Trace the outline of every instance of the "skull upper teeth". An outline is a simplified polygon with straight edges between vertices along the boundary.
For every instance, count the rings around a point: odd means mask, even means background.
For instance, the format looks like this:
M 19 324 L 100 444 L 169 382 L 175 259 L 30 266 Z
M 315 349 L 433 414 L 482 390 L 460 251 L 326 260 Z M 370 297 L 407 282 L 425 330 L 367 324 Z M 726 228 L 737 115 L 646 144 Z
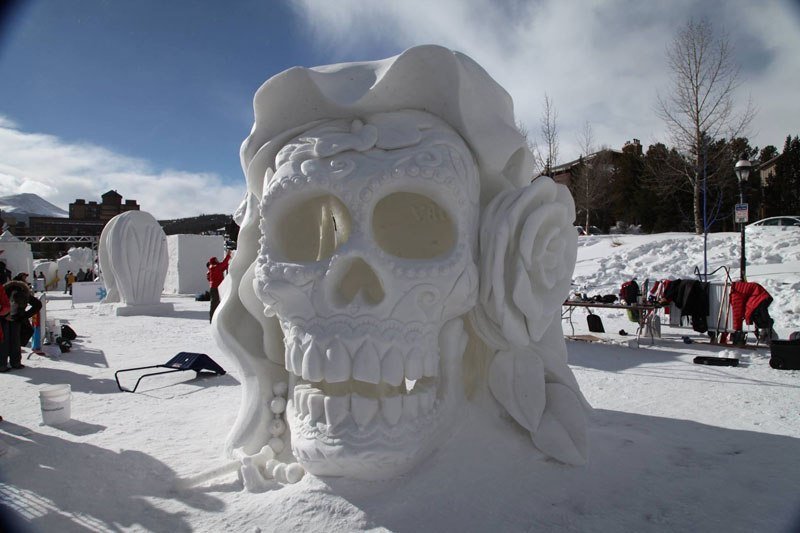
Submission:
M 313 336 L 293 328 L 295 334 L 286 337 L 285 366 L 288 371 L 308 382 L 316 382 L 339 383 L 354 380 L 377 385 L 384 383 L 396 387 L 402 384 L 404 379 L 415 381 L 425 377 L 437 377 L 439 363 L 438 348 L 431 335 L 419 336 L 411 347 L 401 350 L 398 346 L 387 343 L 377 343 L 370 337 L 356 334 L 346 339 L 336 336 L 327 338 L 317 335 Z M 379 344 L 390 345 L 382 348 Z

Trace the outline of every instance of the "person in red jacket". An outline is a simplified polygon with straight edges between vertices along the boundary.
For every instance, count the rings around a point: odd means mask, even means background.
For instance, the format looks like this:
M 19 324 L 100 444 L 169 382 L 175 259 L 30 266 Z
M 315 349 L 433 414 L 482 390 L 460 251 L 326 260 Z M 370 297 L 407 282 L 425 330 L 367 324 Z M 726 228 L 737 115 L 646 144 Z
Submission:
M 771 330 L 772 322 L 767 309 L 773 299 L 766 289 L 757 283 L 740 281 L 732 283 L 730 295 L 730 304 L 733 315 L 732 325 L 735 332 L 741 332 L 744 323 L 755 324 L 758 329 Z M 741 339 L 745 337 L 739 335 Z
M 210 296 L 210 302 L 209 323 L 213 318 L 214 312 L 220 302 L 219 292 L 218 288 L 224 279 L 225 273 L 227 271 L 232 252 L 228 250 L 225 257 L 222 262 L 219 262 L 216 257 L 211 257 L 207 265 L 207 278 L 210 288 L 209 292 Z

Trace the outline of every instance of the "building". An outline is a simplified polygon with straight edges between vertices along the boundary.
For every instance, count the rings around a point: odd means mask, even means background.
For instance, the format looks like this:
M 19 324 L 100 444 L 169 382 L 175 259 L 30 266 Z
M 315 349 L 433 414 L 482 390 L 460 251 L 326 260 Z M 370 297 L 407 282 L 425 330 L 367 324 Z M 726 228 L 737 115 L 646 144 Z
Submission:
M 122 197 L 116 190 L 110 190 L 101 196 L 102 202 L 91 201 L 87 202 L 83 199 L 77 199 L 69 205 L 69 218 L 53 217 L 30 217 L 27 231 L 27 235 L 82 235 L 99 236 L 106 223 L 115 216 L 123 212 L 141 209 L 136 200 L 126 200 L 123 204 Z
M 779 154 L 765 162 L 758 165 L 759 174 L 761 187 L 768 187 L 771 181 L 775 178 L 777 171 L 777 165 L 783 154 Z
M 110 190 L 101 196 L 102 202 L 98 204 L 94 201 L 87 202 L 83 199 L 78 199 L 69 205 L 69 218 L 72 220 L 90 220 L 99 221 L 106 223 L 115 216 L 124 212 L 141 209 L 135 200 L 127 200 L 123 203 L 123 197 L 115 190 Z
M 575 175 L 579 172 L 582 167 L 596 159 L 604 161 L 606 165 L 615 166 L 620 156 L 626 153 L 632 153 L 633 155 L 642 156 L 642 146 L 638 138 L 631 141 L 626 142 L 621 150 L 617 150 L 605 148 L 588 155 L 566 163 L 555 166 L 551 169 L 545 169 L 541 175 L 549 175 L 555 181 L 569 187 L 572 183 Z
M 30 216 L 27 228 L 18 226 L 13 229 L 13 233 L 18 236 L 95 236 L 99 237 L 106 223 L 115 216 L 123 212 L 141 209 L 136 200 L 125 200 L 115 189 L 102 194 L 100 203 L 93 201 L 87 202 L 83 199 L 77 199 L 69 205 L 69 217 L 44 217 Z M 37 252 L 54 258 L 58 252 L 67 250 L 71 245 L 65 244 L 40 244 Z

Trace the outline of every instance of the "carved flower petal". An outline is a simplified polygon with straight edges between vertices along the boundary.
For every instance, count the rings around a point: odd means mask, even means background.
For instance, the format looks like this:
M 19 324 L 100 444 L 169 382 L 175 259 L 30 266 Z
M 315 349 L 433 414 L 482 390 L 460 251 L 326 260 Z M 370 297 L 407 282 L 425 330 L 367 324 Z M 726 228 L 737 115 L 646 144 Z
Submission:
M 547 383 L 546 388 L 546 406 L 539 425 L 537 429 L 531 433 L 532 440 L 535 446 L 546 454 L 560 461 L 568 464 L 581 465 L 586 463 L 587 454 L 586 418 L 582 402 L 576 393 L 566 386 L 556 383 Z
M 517 422 L 531 432 L 535 431 L 540 424 L 541 416 L 544 411 L 546 398 L 545 394 L 544 367 L 541 360 L 532 353 L 519 351 L 502 351 L 497 353 L 491 364 L 489 372 L 489 383 L 490 389 L 494 396 Z

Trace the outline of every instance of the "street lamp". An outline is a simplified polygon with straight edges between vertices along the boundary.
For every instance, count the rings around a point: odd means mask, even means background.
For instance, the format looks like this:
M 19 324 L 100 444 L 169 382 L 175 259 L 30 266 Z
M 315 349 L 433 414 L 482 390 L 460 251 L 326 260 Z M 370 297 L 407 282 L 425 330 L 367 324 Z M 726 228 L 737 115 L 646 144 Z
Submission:
M 751 162 L 747 159 L 747 155 L 743 153 L 740 157 L 740 159 L 735 165 L 735 172 L 738 178 L 739 192 L 739 203 L 735 208 L 735 221 L 740 222 L 741 240 L 740 265 L 740 277 L 741 281 L 746 281 L 745 237 L 745 224 L 748 220 L 748 206 L 744 201 L 743 187 L 749 176 L 752 166 Z

